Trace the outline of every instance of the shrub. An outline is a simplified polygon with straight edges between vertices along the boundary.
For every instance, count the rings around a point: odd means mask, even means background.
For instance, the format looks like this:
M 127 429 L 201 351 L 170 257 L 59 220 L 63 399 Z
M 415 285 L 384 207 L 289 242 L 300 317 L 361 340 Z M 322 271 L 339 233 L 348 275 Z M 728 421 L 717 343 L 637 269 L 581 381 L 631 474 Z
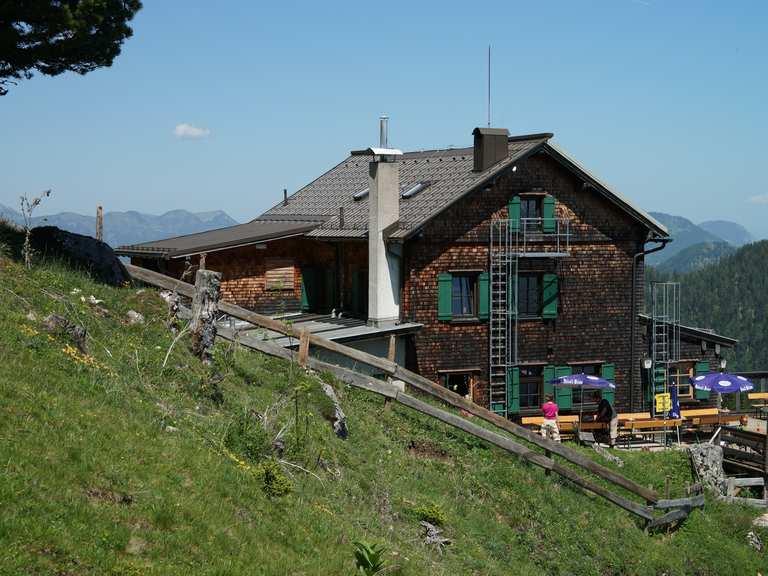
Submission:
M 261 424 L 249 411 L 244 411 L 234 418 L 227 430 L 224 441 L 226 447 L 254 463 L 259 462 L 271 453 L 271 444 L 267 433 Z
M 293 485 L 291 481 L 285 474 L 279 464 L 273 460 L 268 460 L 262 464 L 263 473 L 264 491 L 269 497 L 278 497 L 286 495 L 293 490 Z
M 413 511 L 418 520 L 428 522 L 436 526 L 441 526 L 445 524 L 447 519 L 445 513 L 439 505 L 435 503 L 431 503 L 429 504 L 423 505 L 416 507 Z

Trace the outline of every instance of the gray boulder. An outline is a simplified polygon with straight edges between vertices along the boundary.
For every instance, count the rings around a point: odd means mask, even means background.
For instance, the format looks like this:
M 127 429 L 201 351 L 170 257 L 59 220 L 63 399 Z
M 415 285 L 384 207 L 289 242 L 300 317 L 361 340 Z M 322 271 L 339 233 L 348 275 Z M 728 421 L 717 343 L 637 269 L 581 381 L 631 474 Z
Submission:
M 108 245 L 91 237 L 65 231 L 53 226 L 45 226 L 32 229 L 31 235 L 31 243 L 34 250 L 40 255 L 64 260 L 75 267 L 82 269 L 89 273 L 94 279 L 113 286 L 121 286 L 126 282 L 130 282 L 130 276 L 119 259 Z

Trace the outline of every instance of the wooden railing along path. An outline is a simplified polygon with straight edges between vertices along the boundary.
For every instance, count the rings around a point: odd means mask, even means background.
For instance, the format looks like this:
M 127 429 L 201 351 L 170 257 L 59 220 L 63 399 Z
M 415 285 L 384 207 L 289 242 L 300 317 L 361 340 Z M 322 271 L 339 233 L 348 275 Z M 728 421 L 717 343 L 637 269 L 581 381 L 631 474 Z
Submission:
M 221 300 L 218 305 L 220 312 L 262 328 L 296 338 L 304 361 L 309 367 L 329 371 L 346 383 L 374 392 L 485 440 L 549 472 L 553 472 L 581 487 L 600 496 L 656 526 L 669 516 L 671 520 L 680 520 L 680 508 L 654 520 L 653 509 L 684 506 L 686 510 L 698 505 L 700 499 L 660 500 L 657 492 L 634 481 L 600 464 L 567 446 L 549 441 L 532 431 L 528 430 L 397 364 L 391 360 L 375 356 L 294 327 L 281 321 L 248 310 Z M 324 349 L 373 367 L 444 403 L 467 412 L 510 434 L 544 450 L 544 455 L 507 437 L 475 424 L 464 418 L 431 405 L 401 391 L 391 384 L 334 364 L 307 356 L 310 346 Z M 193 285 L 153 271 L 127 264 L 126 268 L 134 280 L 173 291 L 191 299 L 196 289 Z M 219 327 L 217 334 L 226 339 L 236 339 L 244 346 L 287 359 L 296 360 L 298 355 L 274 343 L 251 336 L 240 335 L 228 328 Z M 616 485 L 641 498 L 645 503 L 641 504 L 609 490 L 582 476 L 573 469 L 554 461 L 553 454 L 602 479 Z

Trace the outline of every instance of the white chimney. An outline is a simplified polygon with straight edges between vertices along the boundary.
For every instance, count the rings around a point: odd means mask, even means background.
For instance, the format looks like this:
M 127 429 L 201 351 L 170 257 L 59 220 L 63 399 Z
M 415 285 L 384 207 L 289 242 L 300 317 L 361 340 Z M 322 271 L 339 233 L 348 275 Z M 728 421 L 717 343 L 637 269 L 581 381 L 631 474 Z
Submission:
M 399 320 L 400 296 L 400 257 L 385 243 L 384 230 L 399 220 L 399 202 L 400 186 L 398 157 L 403 153 L 398 150 L 386 148 L 386 117 L 382 117 L 380 129 L 382 147 L 369 149 L 375 158 L 369 163 L 369 216 L 368 325 L 383 326 L 395 324 Z

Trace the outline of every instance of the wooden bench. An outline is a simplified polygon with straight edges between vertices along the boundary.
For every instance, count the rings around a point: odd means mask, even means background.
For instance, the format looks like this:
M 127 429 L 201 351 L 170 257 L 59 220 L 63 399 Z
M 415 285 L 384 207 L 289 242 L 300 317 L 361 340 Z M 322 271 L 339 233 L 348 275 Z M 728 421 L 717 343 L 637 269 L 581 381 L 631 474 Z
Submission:
M 765 411 L 766 408 L 768 408 L 768 392 L 756 392 L 752 393 L 748 393 L 748 399 L 751 404 L 751 407 L 761 412 Z M 752 403 L 752 402 L 757 400 L 762 402 L 756 403 Z
M 702 409 L 681 410 L 681 415 L 687 422 L 695 426 L 718 425 L 734 423 L 739 423 L 742 419 L 743 415 L 736 413 L 727 412 L 716 408 L 704 408 Z
M 651 418 L 650 412 L 636 412 L 634 413 L 619 413 L 618 415 L 620 423 L 633 421 L 636 420 L 647 420 Z
M 681 416 L 686 419 L 691 419 L 695 417 L 706 416 L 718 415 L 720 411 L 716 408 L 703 408 L 701 409 L 697 409 L 681 410 Z
M 677 432 L 684 420 L 682 418 L 676 419 L 651 419 L 635 420 L 627 422 L 621 429 L 628 442 L 631 437 L 636 436 L 646 437 L 645 436 L 655 437 L 659 435 L 664 435 L 666 439 L 666 434 Z
M 574 431 L 579 419 L 578 415 L 563 415 L 558 417 L 558 427 L 560 431 Z M 531 427 L 533 426 L 540 427 L 544 420 L 543 416 L 530 416 L 528 417 L 523 417 L 521 421 L 522 425 Z

